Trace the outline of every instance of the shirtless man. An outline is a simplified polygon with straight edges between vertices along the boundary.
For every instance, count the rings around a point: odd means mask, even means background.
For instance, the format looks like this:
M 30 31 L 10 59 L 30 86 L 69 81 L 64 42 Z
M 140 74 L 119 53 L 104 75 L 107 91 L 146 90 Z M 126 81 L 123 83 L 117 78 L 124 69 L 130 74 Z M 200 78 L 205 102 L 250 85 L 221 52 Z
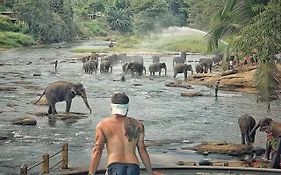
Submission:
M 111 100 L 111 106 L 112 114 L 111 116 L 100 121 L 96 127 L 95 145 L 93 149 L 90 162 L 89 175 L 95 174 L 99 164 L 102 154 L 104 146 L 106 143 L 107 153 L 107 175 L 140 175 L 139 162 L 137 157 L 135 153 L 136 148 L 137 148 L 141 159 L 149 175 L 154 175 L 161 174 L 156 172 L 152 172 L 151 164 L 149 156 L 144 143 L 144 128 L 143 124 L 139 121 L 133 118 L 127 117 L 129 98 L 125 93 L 117 93 L 112 95 Z

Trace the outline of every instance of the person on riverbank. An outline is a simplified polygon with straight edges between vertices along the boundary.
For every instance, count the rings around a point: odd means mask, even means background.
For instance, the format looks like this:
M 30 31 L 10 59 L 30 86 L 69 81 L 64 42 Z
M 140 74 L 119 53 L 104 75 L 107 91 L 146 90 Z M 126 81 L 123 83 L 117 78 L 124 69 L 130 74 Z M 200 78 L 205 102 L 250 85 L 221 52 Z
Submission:
M 104 146 L 106 145 L 107 151 L 107 175 L 140 175 L 139 161 L 137 157 L 135 151 L 137 147 L 141 159 L 149 175 L 161 175 L 161 173 L 156 172 L 152 172 L 151 164 L 149 155 L 146 149 L 144 142 L 144 125 L 139 121 L 133 118 L 127 116 L 129 104 L 129 100 L 128 96 L 124 93 L 114 93 L 111 98 L 111 106 L 112 114 L 111 116 L 100 121 L 96 127 L 95 145 L 92 151 L 89 171 L 89 175 L 95 174 L 99 164 L 102 154 Z

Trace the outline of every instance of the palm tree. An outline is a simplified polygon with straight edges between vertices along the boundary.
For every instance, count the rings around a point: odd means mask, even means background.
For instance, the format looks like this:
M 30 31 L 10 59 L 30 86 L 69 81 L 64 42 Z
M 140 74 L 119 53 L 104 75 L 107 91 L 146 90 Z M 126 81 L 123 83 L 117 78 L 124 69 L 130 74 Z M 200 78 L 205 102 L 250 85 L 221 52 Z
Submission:
M 246 26 L 251 23 L 253 17 L 257 15 L 260 11 L 261 10 L 261 6 L 266 3 L 265 1 L 253 0 L 228 0 L 222 9 L 220 9 L 216 15 L 214 17 L 212 22 L 211 23 L 211 31 L 207 34 L 208 42 L 208 50 L 213 50 L 217 48 L 220 40 L 228 38 L 232 38 L 236 36 L 241 30 L 244 26 Z

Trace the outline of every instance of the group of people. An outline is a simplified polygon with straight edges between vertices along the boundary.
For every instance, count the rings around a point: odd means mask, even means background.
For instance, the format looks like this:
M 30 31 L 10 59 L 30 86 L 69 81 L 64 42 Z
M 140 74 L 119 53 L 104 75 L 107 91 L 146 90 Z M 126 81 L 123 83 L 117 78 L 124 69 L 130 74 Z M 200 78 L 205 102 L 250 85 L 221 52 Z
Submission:
M 144 142 L 144 137 L 145 133 L 144 126 L 141 122 L 131 117 L 127 116 L 128 111 L 129 107 L 129 98 L 123 91 L 118 93 L 114 93 L 111 97 L 111 109 L 112 113 L 109 117 L 102 120 L 97 124 L 96 129 L 95 140 L 95 144 L 92 150 L 89 171 L 88 175 L 93 175 L 96 173 L 103 151 L 105 144 L 107 151 L 107 160 L 106 164 L 107 166 L 106 175 L 140 175 L 140 170 L 138 157 L 135 152 L 137 148 L 140 157 L 149 175 L 161 175 L 161 172 L 152 172 L 151 161 Z

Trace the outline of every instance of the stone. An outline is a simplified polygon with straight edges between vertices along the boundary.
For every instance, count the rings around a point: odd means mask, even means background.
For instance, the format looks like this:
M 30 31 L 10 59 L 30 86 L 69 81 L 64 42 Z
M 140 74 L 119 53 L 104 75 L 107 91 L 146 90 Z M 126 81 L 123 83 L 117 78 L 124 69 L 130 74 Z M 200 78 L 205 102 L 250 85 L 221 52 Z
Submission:
M 37 102 L 38 99 L 32 101 L 32 104 L 35 104 L 35 105 L 48 105 L 48 102 L 45 96 L 44 96 Z M 37 103 L 36 102 L 37 102 Z M 36 104 L 35 103 L 36 103 Z
M 13 124 L 20 125 L 36 125 L 37 123 L 38 122 L 34 119 L 30 117 L 25 117 L 21 118 L 18 118 L 12 121 Z
M 192 97 L 199 96 L 203 96 L 203 94 L 199 92 L 185 92 L 181 93 L 181 96 Z

